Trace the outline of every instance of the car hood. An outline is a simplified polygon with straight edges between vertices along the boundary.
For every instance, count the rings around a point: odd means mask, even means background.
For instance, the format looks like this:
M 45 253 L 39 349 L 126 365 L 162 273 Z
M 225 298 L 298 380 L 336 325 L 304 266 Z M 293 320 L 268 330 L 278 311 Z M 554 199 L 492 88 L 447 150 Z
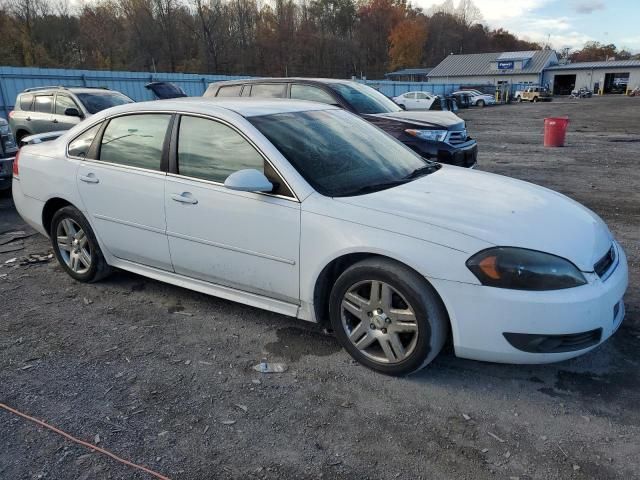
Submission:
M 432 128 L 445 128 L 449 130 L 464 129 L 464 120 L 453 113 L 448 111 L 401 111 L 397 112 L 365 115 L 365 118 L 372 117 L 380 119 L 391 120 L 421 126 L 426 126 Z
M 509 246 L 525 248 L 546 252 L 568 259 L 583 271 L 594 271 L 594 265 L 609 249 L 613 240 L 608 228 L 601 219 L 587 208 L 559 193 L 525 182 L 493 174 L 444 165 L 439 171 L 394 188 L 362 196 L 337 198 L 336 200 L 370 210 L 425 223 L 461 233 L 498 246 Z

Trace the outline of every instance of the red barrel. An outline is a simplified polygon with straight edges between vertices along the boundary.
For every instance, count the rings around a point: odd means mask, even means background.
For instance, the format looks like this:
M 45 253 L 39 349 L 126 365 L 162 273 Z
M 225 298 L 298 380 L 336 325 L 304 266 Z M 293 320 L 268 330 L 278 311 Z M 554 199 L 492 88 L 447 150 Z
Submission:
M 557 118 L 546 118 L 544 122 L 544 147 L 563 147 L 565 144 L 566 132 L 569 122 L 569 117 L 559 117 Z

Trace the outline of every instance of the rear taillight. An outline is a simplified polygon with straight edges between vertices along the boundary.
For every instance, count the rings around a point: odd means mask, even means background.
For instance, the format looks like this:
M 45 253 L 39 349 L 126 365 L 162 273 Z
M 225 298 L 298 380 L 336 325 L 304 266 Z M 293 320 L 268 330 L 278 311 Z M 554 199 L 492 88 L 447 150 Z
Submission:
M 10 119 L 12 118 L 15 112 L 16 111 L 11 110 L 13 111 L 10 111 L 8 115 Z
M 19 160 L 20 151 L 19 149 L 16 153 L 16 155 L 13 162 L 13 166 L 12 173 L 13 171 L 13 176 L 17 178 L 19 175 L 19 164 L 18 166 Z

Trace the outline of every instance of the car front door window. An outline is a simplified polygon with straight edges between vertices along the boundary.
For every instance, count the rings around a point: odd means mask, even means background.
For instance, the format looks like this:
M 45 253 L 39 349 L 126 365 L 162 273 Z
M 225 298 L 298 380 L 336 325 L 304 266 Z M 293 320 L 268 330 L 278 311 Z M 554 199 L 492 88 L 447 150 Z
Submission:
M 254 169 L 264 172 L 264 159 L 240 134 L 225 124 L 200 117 L 183 116 L 180 121 L 178 148 L 178 169 L 180 175 L 221 183 L 223 183 L 230 174 L 243 169 Z

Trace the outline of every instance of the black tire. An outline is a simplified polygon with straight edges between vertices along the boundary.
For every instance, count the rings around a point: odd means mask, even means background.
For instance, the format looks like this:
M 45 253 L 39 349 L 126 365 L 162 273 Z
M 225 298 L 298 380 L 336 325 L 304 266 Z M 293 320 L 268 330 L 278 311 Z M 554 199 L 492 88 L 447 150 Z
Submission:
M 57 211 L 52 218 L 49 232 L 54 254 L 62 267 L 71 277 L 78 281 L 86 283 L 96 282 L 106 277 L 112 272 L 112 268 L 107 263 L 101 251 L 93 231 L 89 223 L 81 212 L 76 208 L 72 206 L 66 206 Z M 70 219 L 82 228 L 86 235 L 90 254 L 91 264 L 86 272 L 79 273 L 71 269 L 64 258 L 57 241 L 57 236 L 58 226 L 66 219 Z
M 532 100 L 533 103 L 538 103 L 538 97 L 534 97 Z
M 478 100 L 476 104 L 478 107 L 483 108 L 485 107 L 485 101 L 483 100 Z
M 18 147 L 21 147 L 23 138 L 30 135 L 30 133 L 22 130 L 18 132 L 17 132 L 15 137 L 16 143 L 17 146 L 18 144 Z
M 519 96 L 517 98 L 517 103 L 522 103 L 522 98 L 523 97 Z
M 403 265 L 389 259 L 373 257 L 359 262 L 346 269 L 338 278 L 331 292 L 329 305 L 331 324 L 336 336 L 342 345 L 353 358 L 366 367 L 385 374 L 397 376 L 410 374 L 424 367 L 432 361 L 442 349 L 449 331 L 449 324 L 447 312 L 439 296 L 425 278 Z M 391 364 L 372 360 L 352 343 L 343 324 L 342 302 L 345 295 L 353 286 L 365 281 L 380 281 L 389 285 L 404 298 L 414 312 L 417 325 L 417 339 L 411 353 L 400 362 Z

